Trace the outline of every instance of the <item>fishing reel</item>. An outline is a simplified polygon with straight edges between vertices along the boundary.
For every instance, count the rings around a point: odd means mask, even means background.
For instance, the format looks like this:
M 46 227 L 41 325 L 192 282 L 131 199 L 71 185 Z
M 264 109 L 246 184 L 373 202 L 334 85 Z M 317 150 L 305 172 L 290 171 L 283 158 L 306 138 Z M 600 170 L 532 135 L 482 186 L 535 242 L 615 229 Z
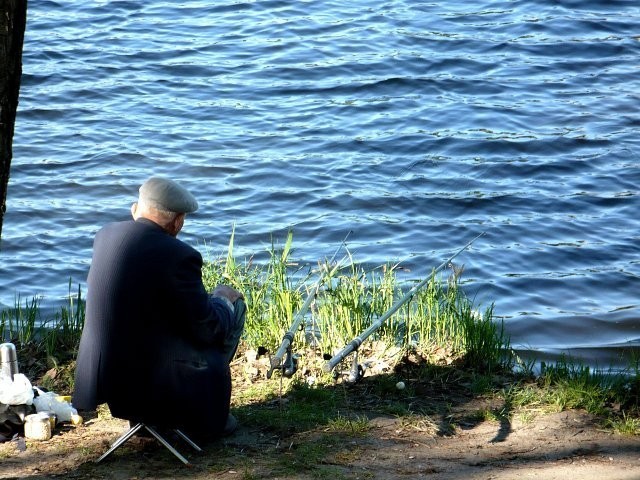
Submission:
M 364 368 L 358 361 L 358 352 L 356 349 L 353 353 L 353 358 L 351 368 L 347 373 L 340 372 L 334 371 L 333 376 L 336 381 L 339 377 L 344 377 L 344 379 L 347 383 L 354 384 L 360 381 L 364 376 Z
M 270 379 L 275 369 L 280 370 L 282 376 L 289 378 L 295 374 L 298 368 L 300 355 L 292 353 L 291 346 L 288 346 L 285 352 L 285 356 L 282 361 L 277 357 L 270 357 L 270 368 L 267 373 L 267 379 Z
M 281 366 L 282 375 L 288 378 L 292 377 L 296 372 L 298 368 L 300 354 L 292 354 L 292 349 L 288 347 L 285 358 Z

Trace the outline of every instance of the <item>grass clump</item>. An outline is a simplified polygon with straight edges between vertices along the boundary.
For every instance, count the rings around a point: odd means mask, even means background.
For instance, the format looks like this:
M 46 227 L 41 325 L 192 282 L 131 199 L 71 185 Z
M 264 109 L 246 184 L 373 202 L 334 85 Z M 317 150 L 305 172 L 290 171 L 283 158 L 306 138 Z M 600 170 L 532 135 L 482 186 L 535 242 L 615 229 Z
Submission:
M 348 436 L 363 436 L 372 428 L 369 419 L 365 416 L 361 415 L 357 415 L 353 418 L 341 415 L 336 416 L 338 417 L 333 418 L 328 422 L 326 430 L 330 432 L 346 434 Z
M 640 417 L 630 415 L 623 411 L 620 416 L 610 417 L 605 420 L 605 426 L 618 433 L 623 435 L 632 436 L 640 435 Z
M 535 379 L 509 385 L 499 394 L 504 398 L 507 410 L 513 414 L 517 412 L 522 418 L 529 418 L 537 413 L 554 412 L 569 410 L 583 410 L 604 419 L 604 425 L 620 434 L 640 434 L 640 409 L 638 402 L 640 391 L 637 372 L 632 365 L 627 371 L 617 372 L 596 369 L 585 365 L 580 361 L 563 356 L 554 364 L 542 363 L 540 373 Z
M 575 409 L 580 408 L 594 414 L 603 414 L 607 403 L 617 397 L 621 391 L 620 382 L 623 380 L 621 376 L 596 370 L 564 357 L 554 365 L 543 364 L 539 381 L 543 390 L 547 392 L 546 396 L 552 404 L 556 405 L 559 411 L 567 409 Z
M 47 388 L 58 388 L 61 394 L 70 392 L 73 386 L 74 362 L 84 322 L 84 302 L 79 285 L 76 295 L 72 291 L 72 284 L 70 279 L 69 284 L 69 294 L 67 304 L 54 311 L 52 316 L 44 317 L 37 297 L 23 303 L 18 295 L 13 309 L 7 309 L 0 312 L 0 341 L 13 343 L 16 347 L 21 372 L 31 379 L 37 379 L 40 386 Z
M 310 310 L 307 314 L 300 337 L 320 352 L 335 352 L 359 335 L 389 310 L 403 295 L 403 285 L 397 277 L 398 265 L 389 264 L 367 271 L 348 254 L 349 265 L 341 268 L 321 262 L 316 266 L 301 266 L 292 259 L 292 235 L 290 232 L 283 246 L 272 245 L 267 263 L 260 266 L 251 259 L 240 264 L 230 255 L 207 263 L 204 276 L 206 287 L 212 288 L 219 283 L 229 283 L 244 292 L 248 305 L 245 340 L 250 348 L 262 347 L 274 353 L 292 323 L 294 316 L 309 295 L 314 295 Z M 466 365 L 489 371 L 509 368 L 509 341 L 502 328 L 493 317 L 492 307 L 482 314 L 475 310 L 457 282 L 442 282 L 433 275 L 426 286 L 376 330 L 371 340 L 425 353 L 437 349 L 447 349 L 453 357 L 466 358 Z M 321 288 L 316 292 L 307 285 L 320 283 Z M 233 252 L 233 239 L 227 251 Z

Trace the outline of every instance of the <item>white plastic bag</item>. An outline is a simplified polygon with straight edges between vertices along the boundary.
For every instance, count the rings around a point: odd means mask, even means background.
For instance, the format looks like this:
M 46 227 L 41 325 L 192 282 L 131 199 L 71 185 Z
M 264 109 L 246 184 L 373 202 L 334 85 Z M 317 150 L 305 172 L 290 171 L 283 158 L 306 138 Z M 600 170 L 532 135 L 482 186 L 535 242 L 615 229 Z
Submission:
M 70 403 L 60 399 L 59 395 L 54 392 L 45 392 L 36 387 L 38 394 L 39 395 L 33 398 L 33 402 L 37 412 L 55 412 L 58 422 L 67 422 L 72 421 L 72 416 L 77 415 L 77 411 Z
M 14 375 L 13 381 L 8 376 L 3 376 L 0 379 L 0 403 L 11 405 L 31 405 L 33 401 L 34 395 L 33 388 L 30 382 L 24 374 L 19 373 Z

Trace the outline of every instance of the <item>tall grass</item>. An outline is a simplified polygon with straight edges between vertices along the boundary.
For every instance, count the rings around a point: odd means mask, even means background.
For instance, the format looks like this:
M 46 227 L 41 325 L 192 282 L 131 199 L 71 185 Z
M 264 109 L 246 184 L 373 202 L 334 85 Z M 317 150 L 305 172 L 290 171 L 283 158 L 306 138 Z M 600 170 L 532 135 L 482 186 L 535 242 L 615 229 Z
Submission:
M 248 305 L 245 340 L 251 348 L 264 347 L 273 352 L 277 349 L 285 332 L 290 328 L 295 314 L 311 292 L 308 285 L 322 279 L 322 286 L 314 300 L 304 326 L 313 333 L 313 345 L 323 352 L 335 352 L 359 335 L 403 297 L 404 286 L 397 277 L 398 265 L 388 264 L 367 271 L 347 252 L 348 266 L 340 268 L 319 261 L 317 267 L 312 265 L 301 266 L 292 260 L 292 232 L 282 246 L 272 243 L 268 262 L 261 267 L 249 260 L 240 265 L 231 254 L 207 263 L 204 276 L 206 287 L 211 288 L 221 281 L 231 284 L 244 292 Z M 467 365 L 488 370 L 501 368 L 510 364 L 508 339 L 504 334 L 501 324 L 494 322 L 492 306 L 481 315 L 474 309 L 457 282 L 442 281 L 432 275 L 428 284 L 374 332 L 374 339 L 393 345 L 416 349 L 430 350 L 439 346 L 454 350 L 457 355 L 468 359 Z M 234 249 L 232 236 L 228 252 Z M 298 341 L 305 341 L 302 331 Z
M 40 320 L 39 298 L 34 297 L 29 301 L 25 301 L 24 306 L 22 305 L 20 296 L 18 295 L 15 301 L 14 308 L 0 311 L 0 340 L 5 341 L 10 341 L 21 344 L 27 344 L 35 338 Z
M 541 372 L 538 382 L 559 410 L 578 408 L 583 408 L 591 413 L 602 414 L 608 404 L 614 403 L 625 404 L 629 398 L 623 392 L 631 394 L 638 394 L 628 387 L 630 379 L 627 375 L 604 370 L 596 369 L 583 365 L 580 361 L 563 356 L 553 365 L 542 364 Z
M 229 243 L 227 256 L 207 261 L 203 268 L 203 280 L 207 289 L 211 290 L 220 283 L 228 284 L 244 293 L 247 305 L 244 339 L 248 345 L 254 347 L 275 345 L 291 323 L 292 318 L 303 299 L 305 280 L 309 277 L 290 260 L 293 238 L 291 231 L 282 247 L 273 242 L 269 251 L 270 259 L 265 265 L 255 264 L 252 257 L 240 263 L 233 255 L 233 234 Z
M 69 356 L 75 356 L 84 324 L 85 314 L 85 304 L 82 297 L 81 286 L 78 284 L 77 294 L 72 294 L 72 284 L 69 280 L 69 292 L 67 305 L 56 312 L 50 321 L 45 321 L 42 326 L 43 333 L 41 336 L 44 343 L 47 356 L 51 358 L 56 358 L 62 355 L 63 359 Z
M 35 297 L 23 303 L 18 295 L 13 309 L 7 309 L 0 312 L 0 341 L 13 342 L 20 350 L 27 351 L 33 355 L 41 355 L 54 360 L 58 358 L 65 360 L 75 355 L 84 323 L 85 313 L 80 284 L 76 295 L 72 291 L 72 283 L 70 279 L 69 284 L 69 293 L 66 305 L 62 306 L 49 317 L 44 318 L 39 299 Z
M 578 359 L 563 356 L 553 364 L 542 363 L 541 371 L 534 382 L 527 381 L 510 385 L 501 392 L 508 410 L 517 411 L 527 416 L 532 412 L 557 412 L 567 410 L 582 409 L 588 412 L 606 418 L 605 425 L 620 434 L 640 435 L 640 406 L 638 402 L 640 391 L 640 383 L 637 367 L 632 361 L 626 371 L 593 368 L 584 364 Z

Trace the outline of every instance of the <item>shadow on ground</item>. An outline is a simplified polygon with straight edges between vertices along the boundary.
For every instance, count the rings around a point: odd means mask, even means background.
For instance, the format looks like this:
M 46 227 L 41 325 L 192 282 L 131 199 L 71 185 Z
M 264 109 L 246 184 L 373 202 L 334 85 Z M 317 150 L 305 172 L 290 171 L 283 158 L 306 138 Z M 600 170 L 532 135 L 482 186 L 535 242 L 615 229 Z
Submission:
M 609 434 L 601 429 L 596 417 L 573 411 L 539 416 L 527 422 L 518 419 L 499 396 L 483 393 L 498 390 L 509 382 L 509 377 L 478 375 L 452 365 L 440 366 L 407 357 L 392 367 L 367 370 L 360 381 L 353 384 L 343 381 L 342 375 L 332 384 L 320 386 L 311 369 L 301 369 L 292 379 L 282 378 L 276 373 L 271 380 L 266 380 L 263 367 L 268 363 L 241 358 L 234 363 L 234 384 L 233 412 L 241 422 L 239 430 L 232 436 L 203 446 L 203 452 L 198 453 L 176 438 L 171 441 L 193 464 L 187 468 L 153 438 L 133 438 L 100 464 L 93 463 L 127 427 L 127 422 L 104 415 L 86 419 L 85 426 L 62 428 L 49 442 L 27 443 L 22 451 L 16 442 L 0 446 L 0 478 L 81 478 L 90 479 L 173 478 L 260 479 L 264 478 L 313 479 L 323 478 L 342 479 L 434 478 L 457 480 L 479 478 L 513 478 L 514 472 L 539 478 L 561 478 L 578 473 L 580 478 L 628 478 L 625 472 L 640 461 L 640 439 Z M 404 382 L 405 388 L 397 389 L 398 381 Z

